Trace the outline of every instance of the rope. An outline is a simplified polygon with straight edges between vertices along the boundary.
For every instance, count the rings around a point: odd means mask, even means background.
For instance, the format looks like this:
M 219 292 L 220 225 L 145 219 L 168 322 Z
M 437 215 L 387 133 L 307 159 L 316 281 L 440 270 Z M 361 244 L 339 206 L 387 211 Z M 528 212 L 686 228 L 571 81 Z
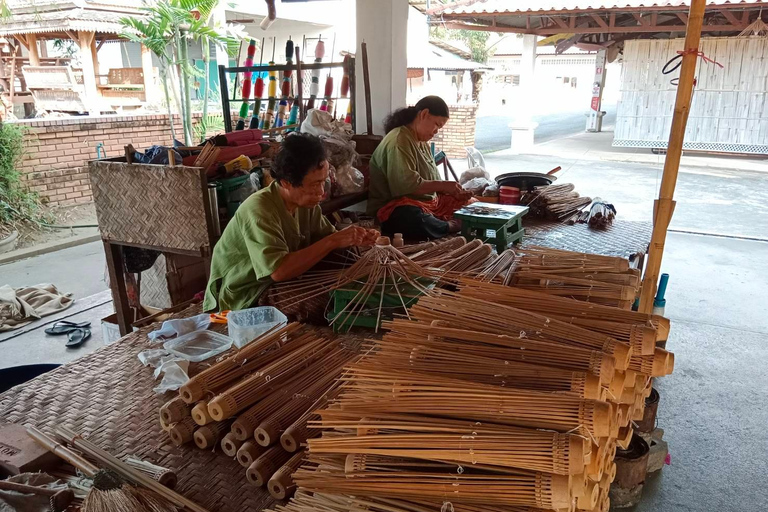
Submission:
M 706 56 L 703 51 L 701 51 L 696 48 L 685 50 L 677 51 L 675 56 L 668 61 L 662 68 L 662 74 L 666 75 L 671 73 L 678 69 L 682 64 L 683 58 L 685 55 L 694 54 L 699 57 L 701 57 L 704 62 L 715 64 L 721 68 L 725 68 L 722 64 Z M 674 78 L 670 80 L 670 84 L 677 86 L 680 78 Z M 676 62 L 676 64 L 671 68 L 668 66 Z M 697 83 L 697 81 L 694 77 L 694 87 Z

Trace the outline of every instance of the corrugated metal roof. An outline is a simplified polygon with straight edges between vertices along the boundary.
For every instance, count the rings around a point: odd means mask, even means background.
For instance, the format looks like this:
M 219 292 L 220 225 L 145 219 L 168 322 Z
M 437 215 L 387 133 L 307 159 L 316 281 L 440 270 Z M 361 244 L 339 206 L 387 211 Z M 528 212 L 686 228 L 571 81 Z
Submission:
M 409 45 L 407 51 L 407 68 L 414 69 L 424 68 L 438 70 L 468 70 L 493 69 L 493 68 L 483 64 L 469 60 L 465 60 L 450 52 L 440 48 L 432 43 L 425 45 Z
M 599 0 L 466 0 L 462 5 L 458 2 L 453 2 L 457 7 L 440 10 L 443 15 L 475 14 L 480 15 L 509 14 L 527 14 L 540 12 L 561 11 L 629 9 L 656 7 L 686 7 L 690 6 L 690 0 L 668 0 L 664 1 L 642 0 L 624 0 L 609 2 L 603 2 Z M 761 2 L 753 0 L 708 0 L 707 5 L 715 6 L 749 4 L 760 4 Z M 440 6 L 432 7 L 439 10 Z
M 87 9 L 76 8 L 50 12 L 42 12 L 26 14 L 14 14 L 0 26 L 0 36 L 19 34 L 33 34 L 69 31 L 94 31 L 98 33 L 117 34 L 123 32 L 126 28 L 118 21 L 127 14 L 107 11 L 96 11 Z

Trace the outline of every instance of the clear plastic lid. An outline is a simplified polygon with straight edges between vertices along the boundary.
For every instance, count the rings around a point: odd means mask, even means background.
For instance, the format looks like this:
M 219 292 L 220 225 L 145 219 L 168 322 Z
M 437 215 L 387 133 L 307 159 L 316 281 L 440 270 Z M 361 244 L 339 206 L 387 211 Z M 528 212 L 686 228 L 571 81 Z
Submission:
M 233 341 L 230 337 L 221 334 L 210 330 L 200 330 L 183 335 L 175 339 L 165 342 L 163 346 L 167 351 L 184 359 L 194 362 L 199 362 L 215 356 L 231 348 Z

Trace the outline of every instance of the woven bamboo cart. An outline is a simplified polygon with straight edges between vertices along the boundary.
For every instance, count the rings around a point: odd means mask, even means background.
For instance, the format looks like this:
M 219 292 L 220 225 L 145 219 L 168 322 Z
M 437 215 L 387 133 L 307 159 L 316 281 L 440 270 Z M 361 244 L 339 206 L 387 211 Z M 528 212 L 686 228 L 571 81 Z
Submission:
M 112 293 L 121 335 L 130 332 L 131 312 L 127 296 L 122 246 L 155 250 L 163 253 L 201 258 L 207 275 L 216 238 L 207 191 L 207 181 L 203 168 L 179 166 L 132 164 L 113 160 L 90 161 L 88 166 L 100 229 L 105 251 Z

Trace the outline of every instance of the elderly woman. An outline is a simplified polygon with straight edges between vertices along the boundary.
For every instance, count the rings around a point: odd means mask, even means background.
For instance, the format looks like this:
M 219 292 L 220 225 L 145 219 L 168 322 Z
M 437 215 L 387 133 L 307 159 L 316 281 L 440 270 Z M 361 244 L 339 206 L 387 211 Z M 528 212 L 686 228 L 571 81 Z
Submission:
M 370 183 L 368 205 L 368 215 L 376 216 L 385 234 L 402 233 L 405 238 L 416 240 L 440 238 L 460 229 L 459 221 L 452 219 L 453 213 L 469 202 L 471 194 L 463 190 L 457 182 L 441 181 L 428 141 L 432 139 L 449 119 L 448 105 L 436 95 L 423 98 L 414 106 L 395 111 L 384 121 L 387 134 L 373 154 L 370 163 Z
M 227 226 L 214 249 L 209 282 L 205 293 L 204 310 L 237 310 L 270 303 L 268 290 L 273 283 L 292 279 L 308 271 L 335 250 L 353 246 L 372 246 L 380 233 L 354 226 L 338 232 L 322 214 L 319 204 L 324 194 L 324 186 L 329 173 L 329 165 L 324 145 L 318 137 L 305 134 L 293 134 L 286 137 L 274 160 L 271 172 L 275 182 L 246 199 Z M 299 313 L 307 313 L 308 305 L 302 303 L 297 310 L 297 318 L 304 319 Z M 290 317 L 291 311 L 283 310 Z

